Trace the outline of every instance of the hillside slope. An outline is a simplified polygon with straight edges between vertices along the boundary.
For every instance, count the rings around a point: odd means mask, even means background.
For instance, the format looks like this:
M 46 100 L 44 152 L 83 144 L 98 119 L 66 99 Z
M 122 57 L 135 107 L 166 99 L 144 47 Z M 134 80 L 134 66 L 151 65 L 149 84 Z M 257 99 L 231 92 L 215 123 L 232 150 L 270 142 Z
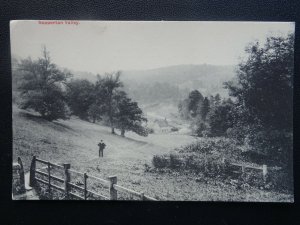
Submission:
M 287 201 L 292 197 L 288 195 L 251 188 L 246 192 L 243 190 L 238 190 L 230 185 L 221 183 L 217 183 L 213 180 L 210 182 L 200 182 L 195 179 L 195 174 L 184 174 L 172 173 L 168 174 L 160 173 L 145 172 L 145 164 L 151 165 L 151 160 L 154 154 L 162 154 L 171 152 L 176 146 L 189 144 L 197 139 L 188 135 L 170 134 L 154 134 L 147 137 L 141 137 L 129 132 L 126 138 L 123 138 L 118 135 L 112 135 L 108 127 L 97 125 L 74 118 L 64 121 L 59 121 L 49 122 L 42 119 L 33 113 L 13 107 L 13 156 L 14 162 L 19 155 L 22 160 L 26 173 L 29 169 L 31 160 L 34 155 L 42 159 L 60 164 L 65 163 L 70 163 L 73 169 L 103 178 L 113 175 L 118 176 L 118 184 L 134 190 L 162 200 L 187 200 L 210 201 L 249 201 L 270 201 L 271 198 L 275 201 Z M 97 145 L 102 138 L 108 147 L 104 150 L 104 158 L 98 158 L 98 146 Z
M 162 101 L 171 99 L 177 101 L 183 98 L 192 90 L 197 89 L 205 96 L 214 95 L 218 93 L 224 97 L 228 96 L 227 90 L 223 89 L 223 83 L 232 79 L 235 75 L 234 66 L 225 66 L 201 64 L 202 65 L 178 65 L 148 70 L 123 71 L 121 79 L 124 81 L 125 85 L 129 90 L 128 91 L 133 98 L 142 102 L 146 101 L 149 102 L 157 102 L 157 100 Z
M 91 123 L 74 118 L 64 121 L 60 120 L 55 122 L 49 122 L 32 113 L 14 107 L 13 112 L 13 145 L 14 159 L 20 155 L 25 161 L 25 168 L 28 169 L 33 155 L 44 159 L 62 163 L 69 163 L 74 164 L 78 167 L 83 167 L 92 161 L 110 162 L 119 160 L 127 164 L 134 164 L 135 160 L 150 163 L 151 158 L 155 154 L 167 153 L 177 146 L 187 144 L 195 140 L 194 137 L 179 135 L 157 135 L 153 134 L 146 137 L 142 137 L 130 132 L 126 133 L 127 137 L 123 138 L 118 135 L 111 135 L 110 128 L 96 124 Z M 101 139 L 107 144 L 106 148 L 104 152 L 105 158 L 98 159 L 98 144 Z
M 156 103 L 159 101 L 168 101 L 172 100 L 176 103 L 180 100 L 186 97 L 186 96 L 191 90 L 198 89 L 204 96 L 219 94 L 224 97 L 228 96 L 227 90 L 223 88 L 223 83 L 232 79 L 235 75 L 235 66 L 230 65 L 226 66 L 218 65 L 198 64 L 200 65 L 177 65 L 145 70 L 134 70 L 122 71 L 121 80 L 124 84 L 125 89 L 133 99 L 141 103 Z M 73 74 L 75 79 L 87 79 L 94 83 L 97 79 L 96 74 L 79 71 L 71 71 Z

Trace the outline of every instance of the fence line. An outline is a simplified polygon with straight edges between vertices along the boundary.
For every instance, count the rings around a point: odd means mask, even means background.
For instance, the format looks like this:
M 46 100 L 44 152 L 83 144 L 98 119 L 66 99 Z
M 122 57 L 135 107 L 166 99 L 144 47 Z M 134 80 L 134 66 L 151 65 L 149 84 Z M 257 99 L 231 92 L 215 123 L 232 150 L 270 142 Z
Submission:
M 123 187 L 117 184 L 117 176 L 109 176 L 107 180 L 71 169 L 70 170 L 71 164 L 63 164 L 63 166 L 47 161 L 41 159 L 33 156 L 30 169 L 30 181 L 29 185 L 34 186 L 38 182 L 42 183 L 47 185 L 49 192 L 51 189 L 51 187 L 60 191 L 64 192 L 65 198 L 69 199 L 70 196 L 83 200 L 87 200 L 89 194 L 100 198 L 106 200 L 118 200 L 118 192 L 127 193 L 137 197 L 141 200 L 157 201 L 157 199 L 147 196 L 142 192 L 137 192 L 128 188 Z M 89 178 L 95 180 L 103 185 L 109 189 L 109 196 L 105 196 L 101 194 L 94 191 L 88 189 L 88 182 Z M 80 186 L 71 182 L 71 176 L 70 172 L 75 173 L 83 177 L 83 187 Z M 51 173 L 51 168 L 63 169 L 63 178 L 55 176 Z M 48 165 L 43 169 L 47 169 L 47 173 L 37 169 L 36 168 L 36 162 Z M 83 196 L 80 195 L 71 191 L 72 188 L 83 192 Z M 63 187 L 57 185 L 50 181 L 52 180 L 58 181 L 63 184 Z M 46 180 L 36 177 L 36 173 L 37 174 L 44 176 L 48 179 Z
M 243 173 L 244 173 L 246 168 L 249 168 L 259 170 L 263 171 L 262 172 L 262 176 L 265 183 L 267 178 L 268 173 L 268 169 L 267 165 L 257 166 L 245 165 L 245 164 L 229 162 L 223 157 L 222 159 L 222 163 L 225 164 L 227 162 L 231 165 L 239 167 L 241 167 L 242 174 Z

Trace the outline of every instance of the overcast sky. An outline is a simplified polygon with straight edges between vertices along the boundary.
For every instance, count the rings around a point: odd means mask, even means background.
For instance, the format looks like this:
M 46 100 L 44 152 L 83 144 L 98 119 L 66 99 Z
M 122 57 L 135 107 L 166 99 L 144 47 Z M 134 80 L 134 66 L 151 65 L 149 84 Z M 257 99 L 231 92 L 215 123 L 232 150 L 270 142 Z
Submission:
M 196 64 L 235 65 L 243 55 L 244 49 L 247 43 L 258 40 L 263 42 L 267 35 L 286 34 L 294 30 L 294 23 L 242 22 L 111 22 L 103 21 L 99 22 L 81 21 L 78 25 L 62 24 L 41 24 L 37 21 L 13 21 L 11 25 L 11 49 L 13 55 L 23 58 L 30 56 L 35 59 L 41 55 L 41 46 L 45 45 L 50 52 L 53 62 L 60 66 L 77 71 L 84 71 L 96 73 L 100 73 L 118 70 L 148 69 L 181 64 Z

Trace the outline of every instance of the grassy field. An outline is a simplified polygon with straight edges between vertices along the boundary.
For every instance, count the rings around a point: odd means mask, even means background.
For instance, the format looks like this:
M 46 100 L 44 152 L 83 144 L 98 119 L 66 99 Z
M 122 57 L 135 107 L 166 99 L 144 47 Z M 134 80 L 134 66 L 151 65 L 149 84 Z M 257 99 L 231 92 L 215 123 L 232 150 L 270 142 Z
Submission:
M 40 158 L 61 164 L 64 163 L 71 163 L 71 168 L 104 178 L 111 175 L 116 175 L 118 178 L 118 183 L 128 188 L 138 191 L 142 191 L 147 195 L 163 200 L 179 200 L 222 201 L 226 201 L 229 199 L 232 201 L 280 201 L 285 202 L 290 200 L 293 196 L 258 189 L 250 187 L 246 189 L 240 190 L 231 185 L 218 182 L 213 179 L 202 181 L 194 174 L 180 173 L 172 172 L 168 173 L 150 172 L 145 172 L 145 164 L 151 165 L 151 161 L 154 154 L 166 154 L 174 151 L 174 148 L 186 145 L 196 141 L 195 137 L 177 134 L 152 134 L 147 137 L 142 137 L 130 132 L 126 134 L 126 138 L 110 134 L 110 129 L 107 127 L 87 122 L 74 118 L 64 121 L 49 122 L 42 119 L 33 113 L 13 107 L 13 159 L 15 160 L 19 155 L 22 159 L 26 172 L 28 172 L 32 156 L 35 155 Z M 98 158 L 98 144 L 102 138 L 107 145 L 104 153 L 104 158 Z

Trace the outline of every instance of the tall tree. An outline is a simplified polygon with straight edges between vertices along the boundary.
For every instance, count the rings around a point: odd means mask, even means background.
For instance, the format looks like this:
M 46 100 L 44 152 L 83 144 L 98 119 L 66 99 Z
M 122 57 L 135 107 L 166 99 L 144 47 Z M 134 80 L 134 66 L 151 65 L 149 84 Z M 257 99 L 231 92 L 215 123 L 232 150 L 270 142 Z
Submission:
M 195 117 L 197 115 L 197 111 L 199 106 L 203 102 L 204 98 L 202 94 L 197 90 L 194 90 L 190 92 L 188 99 L 189 99 L 189 103 L 188 108 L 192 117 Z
M 95 102 L 95 89 L 94 84 L 87 80 L 82 79 L 75 79 L 77 80 L 72 80 L 68 83 L 67 94 L 68 104 L 72 112 L 72 114 L 79 116 L 79 118 L 84 119 L 88 119 L 88 110 L 91 105 Z
M 291 34 L 286 37 L 268 37 L 265 44 L 262 48 L 259 43 L 252 44 L 247 47 L 246 50 L 248 57 L 245 61 L 240 63 L 236 81 L 227 82 L 226 86 L 229 90 L 231 96 L 237 98 L 237 103 L 248 111 L 252 121 L 256 119 L 266 128 L 284 130 L 292 131 L 293 113 L 293 81 L 294 49 L 294 35 Z
M 103 78 L 99 76 L 96 85 L 97 92 L 96 96 L 98 105 L 102 105 L 106 115 L 108 116 L 109 121 L 111 128 L 111 133 L 115 135 L 114 127 L 115 129 L 115 116 L 117 112 L 117 103 L 115 98 L 114 97 L 120 87 L 123 87 L 123 83 L 120 80 L 120 78 L 121 72 L 119 71 L 115 73 L 107 73 Z
M 138 106 L 137 102 L 132 101 L 130 98 L 128 98 L 125 92 L 120 92 L 115 96 L 118 106 L 118 112 L 116 115 L 116 125 L 121 131 L 121 136 L 125 137 L 125 132 L 128 131 L 132 131 L 142 136 L 146 136 L 148 135 L 147 131 L 143 126 L 143 122 L 147 122 L 147 119 L 143 116 L 143 112 L 142 111 Z
M 236 110 L 234 127 L 238 132 L 243 134 L 242 136 L 253 150 L 266 154 L 279 165 L 288 172 L 290 177 L 292 177 L 293 169 L 293 106 L 293 86 L 294 64 L 294 34 L 290 34 L 285 37 L 268 37 L 263 47 L 258 43 L 251 44 L 246 48 L 247 58 L 240 63 L 236 79 L 225 84 L 229 90 L 231 95 L 236 99 Z
M 105 113 L 103 105 L 99 105 L 95 103 L 94 103 L 90 105 L 87 111 L 88 116 L 92 121 L 94 124 L 97 120 L 101 120 L 102 119 L 101 115 L 103 115 Z
M 190 119 L 190 112 L 188 108 L 189 102 L 189 100 L 187 99 L 183 99 L 185 100 L 180 101 L 178 105 L 178 110 L 181 117 L 186 120 Z
M 44 46 L 42 53 L 42 57 L 34 61 L 29 58 L 21 61 L 19 65 L 19 69 L 23 75 L 23 82 L 20 84 L 19 89 L 21 93 L 22 100 L 21 107 L 25 109 L 30 108 L 40 113 L 42 117 L 50 121 L 57 119 L 64 119 L 68 118 L 68 108 L 66 104 L 66 99 L 64 91 L 67 80 L 72 75 L 69 72 L 60 70 L 56 65 L 51 62 L 50 55 Z
M 215 105 L 219 105 L 221 102 L 221 98 L 219 93 L 217 93 L 214 98 L 214 103 Z
M 201 110 L 200 112 L 202 120 L 205 121 L 208 113 L 210 109 L 210 103 L 208 98 L 206 97 L 205 97 L 202 103 Z
M 232 112 L 233 108 L 233 104 L 227 103 L 229 102 L 225 102 L 219 104 L 212 108 L 208 115 L 208 119 L 210 127 L 210 131 L 213 137 L 214 136 L 223 136 L 225 135 L 228 128 L 232 128 L 233 126 L 233 116 Z

